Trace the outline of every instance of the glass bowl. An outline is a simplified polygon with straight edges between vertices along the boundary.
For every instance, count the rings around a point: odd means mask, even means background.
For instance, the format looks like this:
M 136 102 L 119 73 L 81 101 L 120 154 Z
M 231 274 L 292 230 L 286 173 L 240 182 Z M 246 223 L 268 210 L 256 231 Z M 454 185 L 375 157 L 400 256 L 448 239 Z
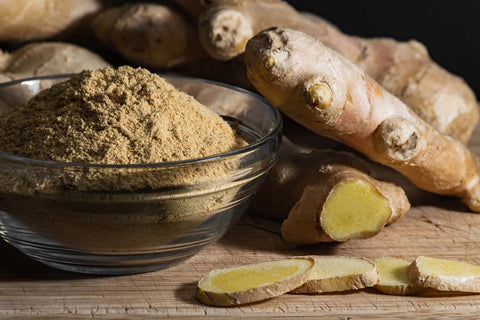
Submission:
M 3 239 L 29 256 L 47 265 L 70 271 L 95 274 L 130 274 L 162 269 L 191 257 L 204 247 L 220 239 L 245 211 L 270 167 L 276 162 L 281 141 L 281 115 L 262 98 L 245 90 L 209 81 L 184 77 L 164 76 L 173 85 L 188 93 L 235 125 L 249 144 L 237 150 L 205 158 L 166 163 L 126 165 L 94 165 L 35 160 L 0 152 L 0 234 Z M 72 75 L 57 75 L 27 79 L 0 84 L 0 114 L 24 102 L 41 90 L 66 79 Z

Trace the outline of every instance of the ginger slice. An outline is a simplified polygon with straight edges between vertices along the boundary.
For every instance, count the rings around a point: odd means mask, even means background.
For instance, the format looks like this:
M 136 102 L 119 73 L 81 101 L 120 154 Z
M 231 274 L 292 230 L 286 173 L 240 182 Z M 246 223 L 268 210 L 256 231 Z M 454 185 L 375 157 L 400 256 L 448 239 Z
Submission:
M 379 278 L 375 264 L 369 260 L 362 258 L 339 256 L 314 256 L 314 266 L 309 278 L 303 285 L 291 291 L 291 293 L 305 293 L 309 294 L 316 293 L 337 292 L 341 291 L 354 290 L 373 286 L 378 282 Z
M 413 282 L 421 286 L 435 289 L 441 291 L 470 292 L 480 292 L 480 266 L 470 264 L 465 262 L 449 260 L 420 256 L 408 267 L 408 276 Z
M 407 268 L 412 263 L 406 260 L 394 257 L 383 257 L 373 260 L 376 266 L 379 274 L 379 282 L 374 287 L 374 289 L 382 293 L 393 295 L 412 295 L 420 293 L 424 291 L 424 288 L 413 283 L 408 277 Z
M 300 286 L 307 280 L 314 265 L 313 259 L 306 257 L 280 260 L 242 266 L 225 269 L 220 269 L 214 270 L 200 280 L 198 284 L 197 299 L 206 304 L 217 306 L 227 306 L 238 305 L 255 302 L 275 297 L 288 292 Z

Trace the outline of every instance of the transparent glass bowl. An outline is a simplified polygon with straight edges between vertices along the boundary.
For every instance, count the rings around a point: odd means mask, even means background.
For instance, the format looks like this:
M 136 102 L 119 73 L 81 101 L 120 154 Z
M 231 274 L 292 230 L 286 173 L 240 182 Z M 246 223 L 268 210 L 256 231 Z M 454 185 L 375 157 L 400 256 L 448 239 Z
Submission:
M 277 160 L 281 137 L 281 115 L 259 96 L 235 87 L 198 79 L 167 76 L 167 80 L 235 124 L 249 145 L 234 151 L 206 158 L 175 162 L 138 165 L 91 165 L 34 160 L 0 152 L 0 235 L 9 243 L 31 257 L 47 265 L 70 271 L 97 274 L 130 274 L 162 269 L 191 257 L 204 247 L 218 240 L 244 213 L 268 170 Z M 0 84 L 0 113 L 13 108 L 54 83 L 66 80 L 71 74 L 28 79 Z

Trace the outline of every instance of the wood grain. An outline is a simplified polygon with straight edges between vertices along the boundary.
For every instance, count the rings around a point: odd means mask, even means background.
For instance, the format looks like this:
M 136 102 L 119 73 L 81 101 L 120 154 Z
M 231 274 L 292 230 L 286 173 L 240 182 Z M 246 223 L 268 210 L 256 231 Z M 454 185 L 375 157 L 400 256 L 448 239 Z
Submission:
M 315 254 L 360 256 L 370 258 L 393 255 L 410 259 L 420 255 L 463 260 L 480 265 L 480 215 L 469 212 L 460 200 L 431 195 L 407 185 L 407 190 L 415 205 L 401 221 L 385 229 L 375 237 L 365 240 L 357 240 L 339 244 L 323 244 L 300 248 L 290 248 L 283 243 L 278 233 L 280 223 L 247 215 L 222 239 L 185 262 L 166 270 L 130 276 L 107 277 L 82 275 L 64 272 L 44 266 L 28 258 L 4 242 L 0 243 L 0 319 L 21 319 L 31 315 L 41 319 L 59 319 L 69 316 L 73 318 L 97 318 L 116 319 L 121 318 L 140 319 L 167 316 L 173 319 L 206 317 L 219 318 L 231 317 L 263 319 L 295 318 L 303 319 L 360 319 L 385 318 L 406 319 L 415 316 L 424 319 L 455 319 L 476 318 L 480 307 L 480 295 L 434 294 L 410 297 L 389 296 L 366 290 L 341 294 L 299 295 L 288 294 L 278 298 L 256 304 L 232 308 L 218 308 L 202 305 L 194 299 L 196 284 L 200 277 L 213 269 L 277 259 L 292 255 Z M 470 147 L 480 155 L 480 132 L 477 128 Z

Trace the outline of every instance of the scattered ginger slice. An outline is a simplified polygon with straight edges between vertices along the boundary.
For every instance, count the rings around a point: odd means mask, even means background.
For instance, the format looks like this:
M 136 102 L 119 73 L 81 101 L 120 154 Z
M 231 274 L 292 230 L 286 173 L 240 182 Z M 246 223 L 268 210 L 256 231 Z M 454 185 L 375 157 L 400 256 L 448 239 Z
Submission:
M 412 295 L 420 293 L 425 289 L 413 283 L 408 276 L 407 269 L 411 263 L 407 260 L 394 257 L 383 257 L 373 260 L 376 266 L 379 274 L 379 282 L 374 287 L 374 289 L 382 293 L 393 295 Z
M 303 285 L 291 291 L 291 293 L 310 294 L 315 293 L 338 292 L 342 291 L 355 290 L 375 285 L 379 279 L 378 273 L 375 264 L 369 260 L 362 258 L 339 256 L 314 256 L 314 266 L 309 278 Z
M 432 288 L 441 291 L 470 292 L 480 292 L 480 266 L 470 264 L 465 262 L 449 260 L 420 256 L 408 267 L 408 276 L 413 282 L 424 287 Z
M 206 304 L 218 306 L 227 306 L 238 305 L 255 302 L 275 297 L 290 291 L 300 286 L 308 279 L 314 264 L 312 258 L 296 258 L 273 261 L 230 268 L 213 270 L 206 276 L 201 279 L 198 284 L 197 299 Z

